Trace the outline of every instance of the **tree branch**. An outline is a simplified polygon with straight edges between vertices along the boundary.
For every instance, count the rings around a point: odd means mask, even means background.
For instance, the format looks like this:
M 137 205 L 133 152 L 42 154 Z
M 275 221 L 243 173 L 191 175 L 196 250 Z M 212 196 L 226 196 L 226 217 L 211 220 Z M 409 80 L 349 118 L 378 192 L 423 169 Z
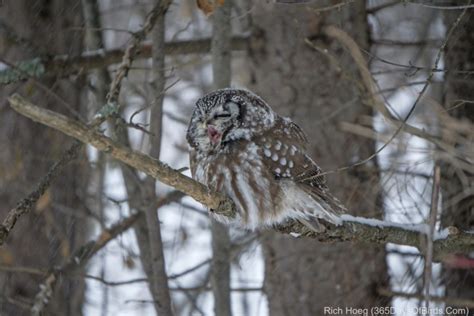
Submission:
M 18 62 L 15 67 L 10 67 L 4 70 L 0 71 L 0 85 L 3 85 L 25 80 L 31 77 L 37 78 L 54 76 L 60 78 L 66 77 L 95 69 L 102 68 L 122 62 L 123 57 L 127 50 L 116 49 L 108 51 L 99 50 L 85 53 L 77 57 L 72 57 L 65 55 L 61 55 L 46 59 L 37 58 Z M 194 54 L 208 53 L 211 48 L 211 39 L 204 39 L 181 41 L 176 41 L 165 43 L 164 49 L 165 55 Z M 152 43 L 141 44 L 135 47 L 136 59 L 141 58 L 141 59 L 150 58 L 152 53 Z M 246 50 L 249 38 L 238 36 L 231 39 L 231 49 L 235 51 Z
M 59 277 L 62 274 L 74 271 L 84 266 L 97 252 L 108 244 L 111 240 L 131 227 L 144 214 L 140 212 L 132 215 L 117 223 L 108 229 L 103 230 L 96 240 L 92 240 L 76 250 L 69 258 L 69 259 L 59 267 L 55 268 L 47 277 L 44 283 L 40 286 L 40 290 L 36 296 L 30 313 L 34 316 L 42 315 L 42 311 L 49 301 Z
M 474 300 L 465 299 L 461 298 L 453 297 L 447 297 L 429 295 L 429 301 L 443 303 L 455 306 L 466 308 L 474 308 Z M 417 299 L 421 301 L 426 298 L 424 296 L 416 293 L 409 293 L 398 291 L 394 291 L 384 288 L 377 289 L 377 293 L 383 296 L 390 297 L 400 297 L 410 299 Z
M 82 144 L 78 142 L 69 148 L 57 162 L 52 166 L 46 175 L 40 181 L 37 186 L 29 195 L 18 202 L 17 206 L 9 211 L 6 217 L 0 225 L 0 246 L 2 245 L 15 225 L 18 219 L 24 214 L 29 212 L 48 188 L 53 180 L 58 176 L 65 165 L 66 165 L 75 158 Z
M 16 94 L 9 98 L 12 108 L 19 113 L 35 121 L 51 127 L 77 139 L 82 142 L 90 144 L 100 150 L 108 153 L 116 159 L 133 167 L 178 190 L 183 192 L 222 215 L 234 218 L 236 210 L 233 202 L 222 194 L 214 192 L 198 182 L 169 167 L 165 164 L 146 155 L 132 150 L 89 128 L 85 125 L 55 112 L 35 106 Z M 284 225 L 276 228 L 281 232 L 295 234 L 316 239 L 320 241 L 352 241 L 383 244 L 390 243 L 413 246 L 421 249 L 425 243 L 427 229 L 425 225 L 404 225 L 343 215 L 344 224 L 340 226 L 332 226 L 324 233 L 316 234 L 297 221 L 291 221 Z M 468 253 L 474 251 L 474 233 L 461 231 L 455 227 L 449 227 L 435 237 L 433 243 L 433 259 L 439 261 L 451 253 Z
M 382 244 L 390 243 L 415 247 L 422 251 L 426 244 L 426 234 L 429 228 L 427 224 L 411 225 L 394 223 L 373 219 L 343 215 L 342 218 L 344 223 L 340 226 L 332 226 L 326 232 L 319 234 L 315 233 L 299 222 L 295 221 L 276 228 L 281 232 L 291 234 L 297 237 L 303 236 L 317 239 L 322 242 L 334 242 L 351 241 Z M 474 234 L 469 232 L 462 231 L 455 227 L 451 226 L 436 234 L 433 243 L 433 261 L 442 261 L 449 253 L 469 253 L 474 251 Z
M 120 57 L 122 61 L 111 85 L 108 95 L 108 102 L 111 104 L 105 104 L 89 125 L 91 130 L 99 126 L 112 114 L 117 111 L 116 100 L 120 92 L 121 82 L 128 71 L 139 46 L 141 41 L 145 38 L 147 34 L 152 28 L 156 20 L 160 15 L 165 13 L 172 0 L 161 2 L 154 6 L 148 15 L 144 27 L 135 33 L 135 37 L 131 44 L 128 45 L 125 51 Z M 46 176 L 42 179 L 35 190 L 27 197 L 20 201 L 14 209 L 10 210 L 6 217 L 0 226 L 0 246 L 3 244 L 19 217 L 31 210 L 31 209 L 50 185 L 52 180 L 57 176 L 68 163 L 74 159 L 81 147 L 79 143 L 72 145 L 65 153 L 60 160 L 53 165 Z M 31 68 L 31 64 L 27 69 L 13 70 L 20 76 L 24 76 L 29 77 L 28 69 Z M 0 85 L 3 81 L 3 72 L 0 72 Z
M 196 200 L 216 210 L 221 214 L 225 216 L 232 216 L 235 214 L 233 202 L 229 200 L 222 194 L 214 192 L 205 186 L 182 174 L 171 168 L 165 164 L 142 153 L 134 151 L 103 135 L 82 123 L 69 118 L 61 114 L 45 109 L 39 107 L 30 103 L 16 93 L 8 99 L 13 109 L 19 113 L 31 119 L 60 131 L 84 143 L 89 144 L 109 154 L 116 159 L 159 180 L 164 183 L 192 197 Z
M 139 31 L 135 33 L 132 39 L 132 43 L 130 44 L 122 55 L 122 61 L 118 68 L 117 74 L 111 84 L 110 91 L 107 97 L 107 103 L 112 104 L 117 103 L 119 95 L 121 83 L 124 77 L 126 77 L 133 61 L 138 54 L 140 45 L 147 35 L 153 28 L 157 20 L 166 13 L 171 3 L 171 0 L 164 0 L 156 3 L 152 10 L 148 14 L 143 28 Z
M 143 217 L 144 212 L 138 212 L 117 222 L 109 228 L 102 231 L 96 239 L 88 242 L 73 252 L 65 262 L 58 267 L 55 267 L 47 276 L 35 298 L 33 305 L 31 309 L 32 315 L 40 315 L 51 296 L 59 276 L 77 271 L 86 265 L 89 260 L 100 250 L 106 246 L 109 242 L 133 226 L 139 219 Z M 156 205 L 160 207 L 171 202 L 179 200 L 182 196 L 173 192 L 172 192 L 159 200 Z

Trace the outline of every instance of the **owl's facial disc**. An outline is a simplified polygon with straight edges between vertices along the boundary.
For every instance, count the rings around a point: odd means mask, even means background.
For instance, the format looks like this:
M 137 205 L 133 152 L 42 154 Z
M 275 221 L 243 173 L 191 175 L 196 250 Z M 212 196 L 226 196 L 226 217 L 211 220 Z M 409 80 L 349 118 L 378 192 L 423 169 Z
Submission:
M 195 108 L 188 129 L 186 137 L 188 142 L 197 152 L 207 154 L 207 155 L 217 153 L 222 149 L 229 148 L 236 142 L 244 140 L 251 140 L 252 137 L 259 134 L 273 126 L 275 119 L 275 114 L 268 105 L 259 97 L 248 91 L 240 89 L 221 89 L 210 93 L 197 100 Z
M 208 114 L 206 130 L 210 142 L 214 147 L 218 147 L 221 143 L 224 135 L 230 131 L 233 127 L 235 120 L 239 115 L 240 111 L 238 105 L 232 102 L 228 102 L 224 104 L 215 108 Z

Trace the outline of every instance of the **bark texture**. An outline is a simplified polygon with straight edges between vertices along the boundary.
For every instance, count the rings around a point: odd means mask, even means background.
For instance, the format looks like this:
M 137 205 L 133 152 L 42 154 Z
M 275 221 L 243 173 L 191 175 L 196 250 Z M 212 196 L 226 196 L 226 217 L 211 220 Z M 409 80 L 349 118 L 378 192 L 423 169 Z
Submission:
M 252 77 L 254 90 L 264 98 L 279 113 L 290 117 L 301 126 L 308 136 L 310 154 L 325 171 L 345 166 L 370 156 L 375 150 L 374 141 L 342 132 L 337 123 L 344 121 L 356 123 L 365 115 L 372 116 L 372 109 L 364 104 L 367 99 L 358 87 L 358 71 L 350 57 L 340 44 L 322 35 L 325 26 L 336 25 L 350 34 L 361 47 L 368 49 L 368 28 L 364 2 L 358 1 L 340 9 L 326 12 L 316 12 L 308 5 L 288 5 L 261 1 L 253 10 L 253 35 L 250 51 L 253 67 Z M 367 248 L 363 245 L 341 244 L 321 244 L 306 240 L 299 240 L 269 232 L 264 240 L 266 277 L 265 286 L 272 315 L 323 315 L 324 306 L 371 307 L 385 305 L 387 300 L 376 295 L 376 288 L 386 283 L 386 267 L 383 247 Z M 382 215 L 374 210 L 380 210 L 380 185 L 378 176 L 367 176 L 363 166 L 326 176 L 333 193 L 348 207 L 352 215 L 376 217 Z M 338 68 L 326 55 L 316 51 L 304 42 L 309 39 L 318 47 L 325 49 L 339 64 Z M 377 162 L 373 160 L 367 165 L 374 166 Z
M 72 142 L 68 137 L 17 115 L 7 106 L 6 97 L 14 91 L 18 91 L 49 108 L 74 117 L 86 111 L 81 108 L 80 95 L 82 79 L 80 75 L 74 80 L 58 80 L 53 77 L 38 83 L 32 81 L 16 85 L 11 85 L 1 90 L 0 121 L 0 142 L 2 146 L 0 153 L 0 217 L 4 218 L 7 212 L 44 177 L 48 169 Z M 83 151 L 77 160 L 67 167 L 39 201 L 33 211 L 19 220 L 14 234 L 11 234 L 0 250 L 0 264 L 5 265 L 34 267 L 46 271 L 54 266 L 62 263 L 87 237 L 87 221 L 84 217 L 87 182 L 89 167 Z M 20 0 L 2 3 L 0 14 L 0 55 L 2 59 L 13 63 L 26 59 L 64 54 L 77 57 L 82 51 L 82 36 L 80 32 L 73 32 L 70 28 L 82 26 L 82 18 L 78 1 L 34 1 Z M 17 273 L 0 272 L 0 310 L 7 315 L 29 315 L 30 304 L 39 290 L 39 284 L 43 281 L 43 277 Z M 49 315 L 82 315 L 84 280 L 78 279 L 61 278 L 45 313 Z
M 214 311 L 216 315 L 228 316 L 232 315 L 231 300 L 231 265 L 230 261 L 231 253 L 231 242 L 228 227 L 212 219 L 211 220 L 212 244 L 213 256 L 211 281 L 214 298 Z M 227 0 L 223 5 L 217 8 L 213 15 L 213 31 L 211 43 L 212 64 L 213 76 L 213 85 L 215 89 L 219 89 L 229 87 L 231 83 L 231 36 L 232 32 L 231 23 L 231 18 L 232 0 Z
M 149 203 L 145 210 L 145 215 L 147 226 L 149 246 L 149 262 L 142 263 L 150 265 L 151 275 L 148 276 L 151 290 L 155 304 L 157 314 L 161 316 L 169 316 L 173 315 L 172 308 L 172 304 L 169 290 L 161 231 L 161 227 L 158 215 L 158 210 L 152 202 L 157 199 L 156 188 L 156 179 L 149 176 L 145 180 L 145 186 L 146 196 Z M 166 80 L 165 75 L 165 55 L 164 50 L 165 28 L 165 14 L 163 13 L 157 19 L 152 34 L 153 43 L 152 60 L 152 72 L 153 80 L 152 85 L 153 103 L 150 113 L 150 131 L 155 135 L 151 139 L 151 144 L 150 155 L 159 159 L 161 150 L 163 107 Z M 158 4 L 162 0 L 156 0 Z
M 474 106 L 470 103 L 462 104 L 462 100 L 472 102 L 474 98 L 474 81 L 472 76 L 460 72 L 473 69 L 474 61 L 474 13 L 470 9 L 460 23 L 452 39 L 448 43 L 445 59 L 445 64 L 448 71 L 446 75 L 445 107 L 449 108 L 458 105 L 455 109 L 449 111 L 450 115 L 464 123 L 474 124 Z M 471 190 L 474 185 L 474 175 L 457 167 L 455 163 L 443 162 L 441 186 L 443 203 L 443 215 L 442 222 L 443 226 L 456 225 L 461 229 L 470 230 L 474 229 L 474 195 Z M 453 258 L 452 264 L 444 266 L 444 279 L 446 287 L 446 296 L 474 300 L 474 269 L 462 269 L 456 264 L 456 260 L 466 260 L 461 256 Z M 446 139 L 449 143 L 462 151 L 469 153 L 469 145 L 472 148 L 473 135 L 470 140 Z M 444 12 L 444 21 L 447 28 L 459 17 L 459 12 Z M 472 308 L 469 315 L 474 315 Z

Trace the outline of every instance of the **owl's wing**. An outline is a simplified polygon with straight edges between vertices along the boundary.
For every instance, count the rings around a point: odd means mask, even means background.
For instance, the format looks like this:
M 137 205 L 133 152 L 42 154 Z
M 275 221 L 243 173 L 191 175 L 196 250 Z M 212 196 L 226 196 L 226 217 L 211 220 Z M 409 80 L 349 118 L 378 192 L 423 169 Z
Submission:
M 284 119 L 276 124 L 274 129 L 262 137 L 260 141 L 262 146 L 263 155 L 263 162 L 266 167 L 274 176 L 276 180 L 293 180 L 300 188 L 306 192 L 328 212 L 335 214 L 342 214 L 346 209 L 335 197 L 330 194 L 327 186 L 325 177 L 321 169 L 306 153 L 306 137 L 303 132 L 297 125 L 290 121 Z
M 275 123 L 274 127 L 257 139 L 257 142 L 263 150 L 264 163 L 276 178 L 292 178 L 295 182 L 314 187 L 323 189 L 327 189 L 326 180 L 319 166 L 306 154 L 307 138 L 301 128 L 290 120 L 285 118 L 279 118 Z
M 326 184 L 326 180 L 321 169 L 319 167 L 312 159 L 302 152 L 301 154 L 295 156 L 295 164 L 297 167 L 291 172 L 290 170 L 290 177 L 305 191 L 312 196 L 312 198 L 324 206 L 326 210 L 337 214 L 345 213 L 346 209 L 339 200 L 332 195 L 329 191 L 329 189 Z
M 320 167 L 307 155 L 303 152 L 297 151 L 294 156 L 294 167 L 290 169 L 290 176 L 295 182 L 315 188 L 319 189 L 323 191 L 328 189 L 326 183 L 326 179 Z

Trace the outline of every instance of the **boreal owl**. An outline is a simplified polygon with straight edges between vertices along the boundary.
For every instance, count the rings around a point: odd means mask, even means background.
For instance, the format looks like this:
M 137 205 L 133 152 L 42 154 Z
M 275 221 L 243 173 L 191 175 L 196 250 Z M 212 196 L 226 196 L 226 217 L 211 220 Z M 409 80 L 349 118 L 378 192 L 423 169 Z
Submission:
M 251 230 L 283 223 L 289 219 L 297 219 L 318 232 L 325 228 L 319 224 L 318 218 L 337 225 L 341 223 L 340 214 L 346 210 L 337 199 L 330 194 L 320 168 L 306 153 L 307 139 L 302 130 L 288 118 L 282 117 L 275 113 L 265 101 L 250 91 L 239 89 L 221 89 L 208 94 L 197 100 L 187 131 L 187 140 L 191 148 L 190 157 L 191 170 L 193 178 L 213 189 L 227 194 L 235 203 L 238 214 L 232 219 L 210 212 L 217 220 L 229 224 L 234 224 Z

